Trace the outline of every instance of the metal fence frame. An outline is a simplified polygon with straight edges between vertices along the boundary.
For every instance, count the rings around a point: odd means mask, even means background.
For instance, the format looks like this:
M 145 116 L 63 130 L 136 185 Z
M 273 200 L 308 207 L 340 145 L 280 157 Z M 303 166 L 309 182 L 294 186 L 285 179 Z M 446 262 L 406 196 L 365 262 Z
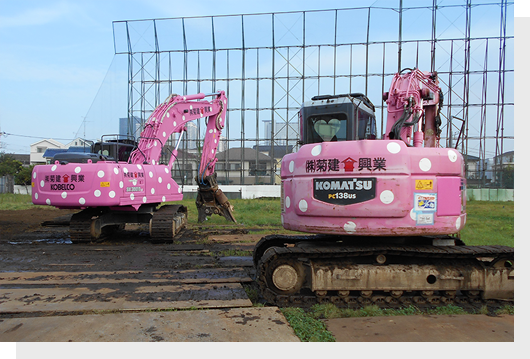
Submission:
M 291 12 L 119 21 L 113 22 L 115 54 L 128 56 L 128 108 L 129 128 L 134 130 L 137 119 L 143 124 L 154 108 L 172 93 L 215 92 L 219 87 L 227 92 L 229 103 L 224 140 L 226 149 L 239 147 L 240 165 L 235 177 L 229 170 L 224 172 L 225 182 L 230 184 L 229 177 L 242 183 L 250 176 L 244 165 L 249 152 L 253 153 L 255 169 L 259 166 L 259 152 L 245 149 L 266 144 L 270 162 L 266 180 L 255 175 L 254 184 L 273 184 L 278 182 L 278 155 L 296 146 L 298 130 L 298 109 L 303 102 L 323 93 L 366 92 L 376 107 L 383 136 L 386 106 L 381 96 L 390 84 L 393 74 L 403 67 L 416 67 L 428 71 L 437 71 L 445 91 L 443 113 L 445 147 L 457 147 L 467 159 L 471 142 L 478 153 L 478 186 L 503 186 L 505 140 L 513 141 L 513 134 L 505 133 L 505 122 L 513 120 L 513 93 L 508 92 L 514 76 L 513 55 L 513 22 L 509 23 L 508 11 L 513 11 L 513 2 L 504 1 L 476 4 L 469 0 L 450 5 L 443 5 L 434 0 L 430 6 L 406 7 L 401 0 L 398 7 L 369 7 Z M 495 12 L 499 19 L 494 36 L 489 28 L 484 35 L 472 25 L 475 14 L 479 18 L 485 12 Z M 423 38 L 407 25 L 419 13 L 423 14 L 424 27 L 429 27 L 431 33 Z M 374 29 L 388 13 L 393 14 L 393 23 L 388 24 L 388 40 Z M 344 28 L 354 14 L 365 14 L 358 17 L 362 31 L 345 34 Z M 193 153 L 199 137 L 186 136 L 181 146 L 185 153 Z M 489 157 L 500 159 L 500 163 L 492 168 L 494 181 L 486 181 L 486 163 Z M 179 160 L 182 167 L 191 168 L 188 161 L 197 161 L 191 155 Z M 270 121 L 270 134 L 260 135 L 264 120 Z M 270 22 L 267 32 L 255 24 L 265 24 L 264 19 Z M 229 168 L 229 156 L 224 156 L 225 168 Z M 206 127 L 199 122 L 197 134 Z M 258 31 L 262 31 L 262 40 L 256 40 Z M 167 41 L 167 34 L 174 34 L 172 41 Z

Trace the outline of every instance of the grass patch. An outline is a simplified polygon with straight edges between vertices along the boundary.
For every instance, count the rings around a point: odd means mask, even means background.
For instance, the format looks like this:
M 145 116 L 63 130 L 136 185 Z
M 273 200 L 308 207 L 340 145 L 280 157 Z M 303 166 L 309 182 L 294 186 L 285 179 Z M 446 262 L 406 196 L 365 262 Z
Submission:
M 262 199 L 235 199 L 229 200 L 234 207 L 234 215 L 238 223 L 227 222 L 223 217 L 216 215 L 209 217 L 207 221 L 198 225 L 198 215 L 194 198 L 172 203 L 185 205 L 188 209 L 188 228 L 207 227 L 217 228 L 221 226 L 225 229 L 248 229 L 255 233 L 263 234 L 280 233 L 296 233 L 285 230 L 281 224 L 281 207 L 279 198 L 264 198 Z M 461 238 L 468 245 L 499 245 L 514 246 L 514 202 L 503 202 L 469 201 L 467 205 L 467 218 L 466 225 L 461 232 Z M 0 210 L 20 210 L 32 208 L 31 196 L 18 194 L 0 194 Z M 37 206 L 41 208 L 53 208 L 45 206 Z
M 217 251 L 219 252 L 214 252 L 213 256 L 214 255 L 221 257 L 242 256 L 252 256 L 254 251 L 248 250 L 228 249 L 227 250 Z
M 326 304 L 317 304 L 313 306 L 307 311 L 307 315 L 315 319 L 329 319 L 338 318 L 361 317 L 388 316 L 417 315 L 451 315 L 474 314 L 488 314 L 488 310 L 486 306 L 471 313 L 460 307 L 455 305 L 448 305 L 426 310 L 422 310 L 415 306 L 411 305 L 406 307 L 394 309 L 382 309 L 375 305 L 370 305 L 359 309 L 339 308 L 330 302 Z M 514 315 L 514 310 L 513 305 L 507 305 L 494 312 L 498 315 L 505 314 Z
M 467 205 L 467 218 L 466 225 L 461 232 L 461 238 L 468 245 L 499 245 L 514 246 L 514 202 L 503 202 L 469 201 Z M 198 215 L 194 200 L 188 199 L 176 203 L 188 206 L 188 221 L 191 228 L 197 226 L 214 228 L 220 225 L 227 229 L 234 228 L 249 228 L 254 233 L 264 234 L 275 233 L 295 233 L 284 230 L 281 224 L 281 207 L 279 198 L 264 198 L 262 199 L 235 199 L 229 200 L 234 207 L 234 215 L 238 223 L 234 224 L 226 221 L 223 217 L 215 215 L 208 218 L 206 222 L 197 225 Z
M 279 198 L 260 198 L 258 199 L 231 199 L 230 202 L 234 207 L 234 216 L 237 220 L 237 224 L 233 224 L 221 216 L 215 215 L 210 216 L 206 222 L 200 224 L 200 226 L 210 226 L 214 227 L 220 225 L 236 228 L 247 227 L 251 228 L 260 227 L 267 227 L 264 229 L 269 229 L 274 230 L 283 228 L 281 224 L 281 207 Z M 194 199 L 186 199 L 173 204 L 182 204 L 188 208 L 188 222 L 191 224 L 197 224 L 198 214 Z
M 514 306 L 512 305 L 506 305 L 502 307 L 495 312 L 496 315 L 514 315 Z
M 317 319 L 325 319 L 359 317 L 391 316 L 402 315 L 409 315 L 424 314 L 417 307 L 411 306 L 398 309 L 382 309 L 375 305 L 370 305 L 359 309 L 339 308 L 328 302 L 327 304 L 316 304 L 310 308 L 309 315 Z
M 0 210 L 21 210 L 28 209 L 34 207 L 32 200 L 30 195 L 14 194 L 6 193 L 4 194 L 0 194 Z
M 281 310 L 284 315 L 297 336 L 304 342 L 334 342 L 335 339 L 331 333 L 327 330 L 325 326 L 320 320 L 316 319 L 309 315 L 301 308 L 282 308 Z
M 263 307 L 265 306 L 265 302 L 261 300 L 259 288 L 255 282 L 251 282 L 253 283 L 241 283 L 249 299 L 252 303 L 253 308 L 254 307 Z
M 466 207 L 467 215 L 467 219 L 465 227 L 461 232 L 461 239 L 468 245 L 497 245 L 514 246 L 514 202 L 498 202 L 476 201 L 468 201 Z
M 424 314 L 437 315 L 454 315 L 471 314 L 462 308 L 454 305 L 448 305 L 446 306 L 442 306 L 427 310 Z M 479 312 L 473 313 L 476 314 L 482 314 L 482 308 Z M 487 313 L 487 307 L 485 307 L 486 309 L 486 315 Z

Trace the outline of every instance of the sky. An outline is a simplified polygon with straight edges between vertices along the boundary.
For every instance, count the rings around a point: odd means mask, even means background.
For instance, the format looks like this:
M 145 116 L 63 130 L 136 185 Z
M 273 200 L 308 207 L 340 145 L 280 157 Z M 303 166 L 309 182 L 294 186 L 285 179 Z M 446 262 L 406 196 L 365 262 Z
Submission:
M 233 0 L 188 2 L 171 0 L 97 0 L 79 1 L 67 0 L 49 1 L 21 0 L 0 0 L 0 132 L 8 133 L 0 138 L 0 150 L 9 153 L 29 153 L 29 145 L 43 138 L 55 138 L 64 143 L 82 133 L 81 125 L 102 85 L 114 58 L 113 21 L 159 18 L 302 10 L 352 7 L 352 2 L 332 0 L 324 2 L 311 0 L 281 1 L 237 1 Z M 371 5 L 375 0 L 355 2 Z M 126 118 L 126 109 L 121 116 Z
M 187 2 L 171 0 L 89 0 L 85 1 L 63 0 L 54 1 L 18 0 L 0 0 L 0 133 L 0 150 L 9 153 L 29 153 L 30 144 L 45 138 L 54 138 L 65 144 L 77 136 L 83 137 L 84 130 L 92 123 L 83 121 L 91 111 L 97 98 L 105 97 L 104 91 L 126 94 L 126 78 L 109 80 L 107 76 L 112 68 L 120 65 L 115 55 L 112 21 L 124 20 L 259 13 L 328 9 L 368 6 L 397 6 L 398 0 L 330 0 L 326 1 L 304 0 L 276 0 L 262 1 L 236 0 Z M 114 117 L 126 117 L 126 109 L 122 109 L 120 104 L 115 103 L 108 106 L 119 114 Z M 425 2 L 410 0 L 405 5 L 425 5 Z M 115 85 L 107 89 L 109 83 Z M 445 0 L 452 3 L 456 0 Z

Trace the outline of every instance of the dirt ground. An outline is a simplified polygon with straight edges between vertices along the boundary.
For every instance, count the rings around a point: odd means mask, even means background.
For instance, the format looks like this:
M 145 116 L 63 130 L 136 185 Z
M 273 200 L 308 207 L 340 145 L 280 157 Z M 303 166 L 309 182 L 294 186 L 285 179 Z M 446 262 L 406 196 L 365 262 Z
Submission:
M 60 216 L 69 216 L 67 215 L 77 212 L 73 210 L 59 210 L 35 207 L 31 209 L 25 210 L 10 211 L 6 210 L 0 210 L 0 242 L 4 241 L 8 241 L 15 236 L 19 236 L 25 232 L 30 232 L 41 228 L 41 223 L 47 221 L 51 221 Z
M 148 241 L 148 230 L 147 226 L 131 225 L 99 243 L 73 245 L 69 239 L 68 228 L 69 216 L 76 211 L 34 208 L 16 211 L 0 211 L 0 341 L 23 341 L 27 338 L 33 338 L 37 341 L 62 341 L 62 337 L 50 337 L 48 326 L 81 328 L 80 324 L 90 320 L 95 315 L 104 315 L 107 321 L 104 328 L 92 328 L 100 333 L 94 341 L 108 341 L 106 334 L 118 335 L 119 328 L 111 325 L 113 316 L 120 316 L 120 322 L 130 321 L 130 328 L 137 328 L 137 332 L 120 332 L 119 341 L 155 341 L 160 338 L 170 341 L 192 340 L 203 341 L 266 341 L 299 340 L 278 311 L 282 319 L 253 307 L 249 297 L 257 295 L 251 254 L 255 244 L 263 235 L 243 234 L 220 230 L 199 233 L 187 228 L 174 244 L 153 244 Z M 418 334 L 434 325 L 421 316 L 405 319 L 411 322 L 389 328 L 400 334 L 389 332 L 384 336 L 383 327 L 373 325 L 378 319 L 352 319 L 328 320 L 326 324 L 339 341 L 418 341 Z M 201 316 L 209 328 L 198 322 L 201 331 L 197 337 L 189 338 L 182 334 L 192 329 L 178 330 L 171 323 L 153 327 L 161 332 L 155 336 L 146 334 L 145 328 L 135 327 L 142 313 L 150 317 L 160 311 L 170 309 L 188 309 L 190 314 L 173 314 L 179 318 L 190 316 L 189 327 L 176 323 L 183 328 L 193 328 L 194 318 Z M 466 320 L 453 325 L 449 334 L 437 329 L 437 338 L 430 341 L 456 341 L 455 330 L 464 332 L 472 330 L 463 324 L 475 325 L 473 319 L 485 321 L 494 326 L 498 322 L 502 327 L 488 327 L 489 334 L 483 334 L 484 341 L 513 341 L 513 316 L 504 321 L 470 316 Z M 247 325 L 245 338 L 235 332 L 227 336 L 226 329 L 233 326 Z M 74 341 L 90 340 L 82 334 L 71 332 Z M 227 321 L 225 313 L 243 309 L 245 314 L 231 314 L 232 321 Z M 203 310 L 200 314 L 192 315 L 195 309 L 209 309 L 210 317 Z M 260 336 L 264 329 L 278 336 Z M 260 320 L 264 328 L 251 324 Z M 89 322 L 96 326 L 103 321 Z M 213 315 L 220 320 L 209 320 Z
M 116 232 L 99 243 L 73 245 L 69 239 L 68 226 L 70 216 L 76 210 L 55 210 L 36 208 L 27 210 L 9 211 L 0 211 L 0 242 L 3 266 L 3 271 L 24 271 L 57 269 L 78 271 L 82 267 L 94 270 L 117 271 L 145 269 L 154 270 L 185 269 L 213 267 L 219 259 L 215 256 L 216 252 L 230 250 L 242 250 L 251 251 L 255 243 L 261 236 L 252 235 L 244 238 L 232 234 L 232 230 L 202 233 L 192 230 L 185 229 L 174 244 L 153 244 L 148 241 L 149 235 L 147 225 L 137 225 L 127 224 L 125 230 Z M 212 237 L 212 233 L 221 237 L 220 241 Z M 208 244 L 204 243 L 206 239 L 211 239 Z

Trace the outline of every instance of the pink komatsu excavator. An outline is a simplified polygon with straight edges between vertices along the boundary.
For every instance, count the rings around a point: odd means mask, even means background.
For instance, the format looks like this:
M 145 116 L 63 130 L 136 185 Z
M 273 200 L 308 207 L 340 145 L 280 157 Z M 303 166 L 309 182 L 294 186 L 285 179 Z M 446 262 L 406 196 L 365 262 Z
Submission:
M 97 241 L 104 233 L 123 226 L 127 223 L 148 223 L 152 242 L 163 242 L 172 241 L 174 236 L 185 226 L 187 218 L 187 208 L 181 205 L 160 205 L 166 202 L 183 200 L 182 190 L 170 174 L 187 122 L 207 117 L 207 126 L 197 180 L 199 187 L 196 203 L 199 213 L 199 220 L 203 221 L 211 214 L 223 215 L 227 219 L 235 222 L 232 212 L 233 208 L 226 197 L 218 187 L 215 174 L 216 154 L 225 120 L 227 101 L 224 91 L 216 93 L 206 95 L 202 93 L 188 96 L 171 95 L 167 100 L 156 108 L 147 121 L 139 139 L 138 145 L 125 160 L 119 155 L 109 158 L 101 154 L 92 154 L 75 159 L 56 160 L 54 164 L 35 166 L 32 175 L 32 200 L 34 204 L 55 206 L 64 209 L 82 209 L 73 215 L 70 222 L 70 236 L 73 243 Z M 165 143 L 173 133 L 179 133 L 180 137 L 167 165 L 159 163 Z M 122 148 L 116 141 L 117 154 L 123 149 L 127 150 L 127 145 Z M 203 100 L 207 96 L 214 96 L 212 101 Z
M 395 75 L 388 93 L 383 95 L 387 103 L 388 116 L 385 134 L 382 139 L 376 139 L 375 106 L 362 94 L 317 96 L 304 103 L 299 113 L 301 146 L 297 152 L 284 156 L 281 165 L 281 218 L 284 228 L 317 235 L 275 235 L 263 237 L 254 249 L 254 262 L 257 272 L 257 281 L 266 300 L 277 305 L 308 305 L 325 302 L 348 306 L 375 304 L 394 305 L 452 303 L 459 301 L 513 300 L 514 290 L 513 248 L 501 246 L 465 246 L 458 235 L 466 223 L 466 182 L 463 156 L 456 149 L 440 147 L 440 111 L 443 99 L 436 74 L 407 69 Z

